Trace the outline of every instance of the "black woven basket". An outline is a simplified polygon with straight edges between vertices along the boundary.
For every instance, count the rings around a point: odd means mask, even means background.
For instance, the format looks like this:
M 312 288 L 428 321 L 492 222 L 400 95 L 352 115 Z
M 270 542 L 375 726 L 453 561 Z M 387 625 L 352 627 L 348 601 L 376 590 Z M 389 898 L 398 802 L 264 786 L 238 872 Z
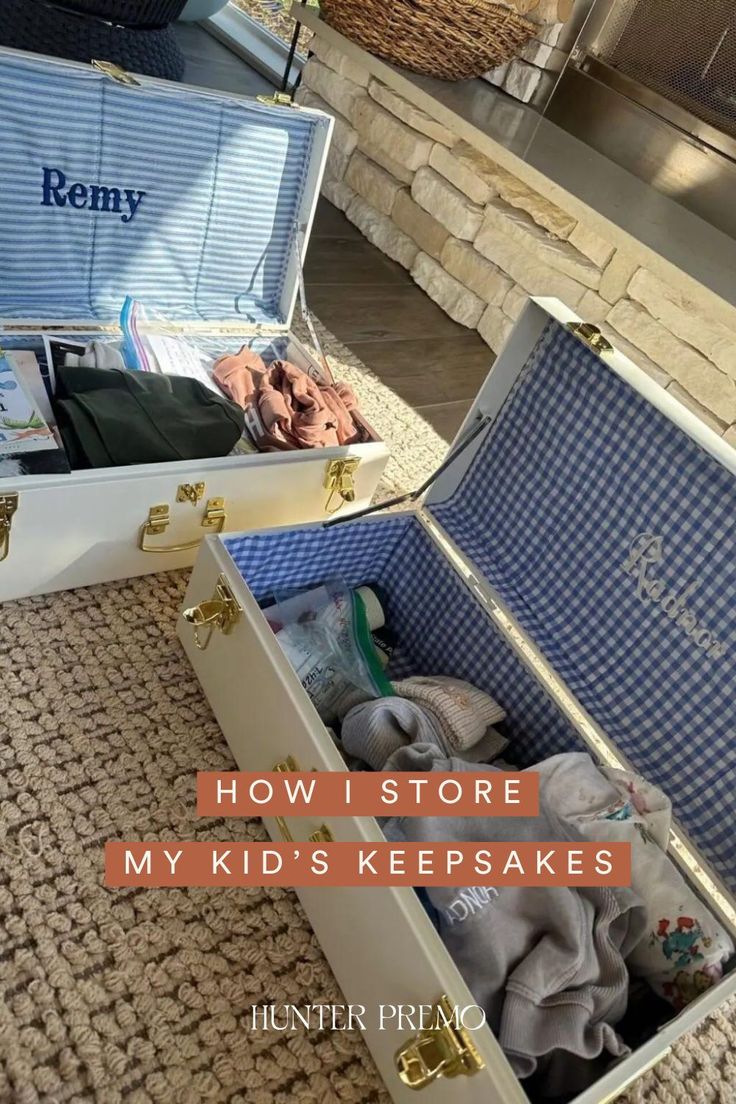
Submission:
M 172 28 L 128 27 L 110 23 L 98 18 L 69 11 L 45 0 L 0 0 L 0 44 L 17 49 L 87 62 L 97 59 L 114 62 L 128 71 L 179 81 L 184 74 L 185 62 Z
M 186 0 L 59 0 L 59 5 L 73 11 L 127 27 L 163 27 L 177 19 L 185 7 Z

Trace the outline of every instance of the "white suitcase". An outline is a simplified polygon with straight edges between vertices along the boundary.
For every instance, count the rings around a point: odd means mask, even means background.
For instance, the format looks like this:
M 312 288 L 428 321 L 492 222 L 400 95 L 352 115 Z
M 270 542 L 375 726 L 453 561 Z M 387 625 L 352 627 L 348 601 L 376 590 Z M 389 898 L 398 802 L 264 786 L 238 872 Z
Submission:
M 587 749 L 602 764 L 633 767 L 670 794 L 679 823 L 671 839 L 671 856 L 733 934 L 736 839 L 733 829 L 736 764 L 734 673 L 736 662 L 736 453 L 631 363 L 557 302 L 532 302 L 522 314 L 454 444 L 478 434 L 440 476 L 419 510 L 205 541 L 191 579 L 179 635 L 240 769 L 262 771 L 283 763 L 304 769 L 345 770 L 342 759 L 258 607 L 257 598 L 339 575 L 352 585 L 377 580 L 388 599 L 387 621 L 399 635 L 393 672 L 455 674 L 482 686 L 503 704 L 510 717 L 511 741 L 506 757 L 522 766 L 563 750 Z M 473 1004 L 473 998 L 411 888 L 309 888 L 297 891 L 348 1002 L 368 1006 L 365 1038 L 395 1104 L 421 1099 L 438 1104 L 522 1104 L 528 1099 L 490 1030 L 382 1031 L 370 1010 L 382 1005 Z M 650 1038 L 576 1098 L 576 1104 L 608 1103 L 667 1053 L 673 1041 L 736 992 L 736 971 L 665 1022 L 653 1025 Z M 354 817 L 323 824 L 304 819 L 266 820 L 271 836 L 374 842 L 383 838 L 374 819 Z M 649 531 L 656 538 L 643 581 L 624 568 L 632 540 Z M 654 599 L 686 591 L 690 619 L 681 624 L 666 615 Z M 212 599 L 209 625 L 193 632 L 199 604 Z
M 0 347 L 43 349 L 43 333 L 81 339 L 115 331 L 121 304 L 129 293 L 166 321 L 148 327 L 190 336 L 215 352 L 236 350 L 248 340 L 260 351 L 270 346 L 318 377 L 327 373 L 290 334 L 290 325 L 301 284 L 301 264 L 309 237 L 333 121 L 318 112 L 131 76 L 112 66 L 94 67 L 0 49 L 0 108 L 4 145 L 0 216 L 3 269 L 0 279 Z M 0 478 L 0 601 L 190 565 L 203 534 L 307 521 L 368 504 L 387 460 L 387 448 L 366 425 L 366 443 L 348 447 L 91 470 L 51 476 L 22 475 Z

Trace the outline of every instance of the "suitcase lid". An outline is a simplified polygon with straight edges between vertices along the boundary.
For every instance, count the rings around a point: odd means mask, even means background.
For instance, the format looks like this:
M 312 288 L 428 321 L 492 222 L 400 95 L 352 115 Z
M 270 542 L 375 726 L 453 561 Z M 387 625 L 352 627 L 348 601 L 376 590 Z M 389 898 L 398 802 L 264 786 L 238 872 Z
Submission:
M 0 113 L 3 123 L 4 156 L 0 209 L 3 273 L 0 289 L 0 316 L 5 322 L 34 319 L 115 321 L 128 293 L 167 319 L 242 323 L 241 333 L 256 327 L 289 328 L 298 288 L 299 264 L 311 228 L 332 121 L 321 113 L 126 74 L 112 66 L 106 73 L 93 66 L 0 49 Z
M 722 878 L 736 886 L 736 539 L 736 452 L 621 354 L 599 354 L 564 325 L 576 316 L 554 300 L 531 303 L 519 320 L 465 424 L 465 433 L 487 414 L 493 422 L 435 483 L 424 505 L 458 547 L 474 576 L 487 582 L 596 725 L 632 765 L 671 796 L 675 812 L 691 838 Z

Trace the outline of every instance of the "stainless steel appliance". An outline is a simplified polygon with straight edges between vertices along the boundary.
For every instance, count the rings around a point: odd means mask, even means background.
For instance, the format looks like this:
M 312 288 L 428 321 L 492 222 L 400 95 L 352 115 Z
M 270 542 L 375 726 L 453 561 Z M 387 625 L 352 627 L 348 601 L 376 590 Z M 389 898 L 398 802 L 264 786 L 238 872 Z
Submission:
M 547 109 L 546 116 L 722 230 L 736 237 L 736 207 L 732 200 L 736 177 L 736 4 L 731 0 L 597 0 L 573 49 L 569 61 Z

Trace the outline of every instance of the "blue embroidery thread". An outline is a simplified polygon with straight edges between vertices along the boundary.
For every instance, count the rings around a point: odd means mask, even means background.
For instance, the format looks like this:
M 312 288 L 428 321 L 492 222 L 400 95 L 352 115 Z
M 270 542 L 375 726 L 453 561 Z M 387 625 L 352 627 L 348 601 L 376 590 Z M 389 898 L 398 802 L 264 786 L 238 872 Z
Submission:
M 64 207 L 68 205 L 75 209 L 89 208 L 91 210 L 119 214 L 123 223 L 131 222 L 141 204 L 146 192 L 129 188 L 110 187 L 102 184 L 86 184 L 79 182 L 73 182 L 67 187 L 67 176 L 61 169 L 43 166 L 42 205 L 49 207 Z M 127 213 L 123 213 L 123 204 L 127 205 Z

